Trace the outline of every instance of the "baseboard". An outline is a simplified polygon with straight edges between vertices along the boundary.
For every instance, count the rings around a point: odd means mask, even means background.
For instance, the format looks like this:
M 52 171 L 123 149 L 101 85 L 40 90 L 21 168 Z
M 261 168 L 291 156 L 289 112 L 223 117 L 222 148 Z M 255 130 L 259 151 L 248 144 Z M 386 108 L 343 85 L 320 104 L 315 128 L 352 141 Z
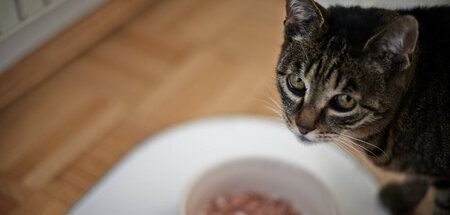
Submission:
M 19 21 L 10 28 L 0 34 L 0 74 L 15 63 L 35 49 L 84 16 L 98 8 L 108 0 L 57 0 L 48 5 L 38 4 L 31 14 Z M 16 10 L 21 12 L 21 8 L 16 4 L 16 8 L 8 8 L 12 11 Z M 25 1 L 17 1 L 22 3 Z M 18 12 L 16 15 L 20 16 Z

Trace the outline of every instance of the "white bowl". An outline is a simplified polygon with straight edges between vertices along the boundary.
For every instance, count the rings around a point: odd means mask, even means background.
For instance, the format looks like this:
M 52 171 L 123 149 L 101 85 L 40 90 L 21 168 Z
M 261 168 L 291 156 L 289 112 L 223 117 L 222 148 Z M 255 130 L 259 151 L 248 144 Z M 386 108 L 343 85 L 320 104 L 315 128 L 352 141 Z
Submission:
M 272 158 L 254 157 L 252 158 L 243 158 L 226 162 L 215 166 L 207 170 L 191 183 L 186 190 L 182 198 L 180 212 L 181 215 L 196 215 L 203 214 L 212 200 L 219 196 L 230 193 L 250 191 L 255 191 L 262 192 L 274 197 L 282 198 L 288 200 L 295 209 L 303 215 L 337 215 L 338 212 L 336 204 L 330 193 L 322 183 L 311 174 L 297 166 Z

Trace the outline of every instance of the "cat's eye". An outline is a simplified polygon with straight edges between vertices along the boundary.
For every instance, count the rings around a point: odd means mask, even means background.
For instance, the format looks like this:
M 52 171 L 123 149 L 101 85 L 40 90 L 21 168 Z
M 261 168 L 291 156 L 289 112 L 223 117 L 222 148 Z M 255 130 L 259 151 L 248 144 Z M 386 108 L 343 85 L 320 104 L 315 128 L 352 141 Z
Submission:
M 346 112 L 352 110 L 356 105 L 356 100 L 350 96 L 349 95 L 341 94 L 333 97 L 331 102 L 330 103 L 331 107 L 338 111 L 342 112 Z
M 306 91 L 306 87 L 304 82 L 300 77 L 299 75 L 295 74 L 289 74 L 287 78 L 287 84 L 289 89 L 295 94 L 303 97 Z

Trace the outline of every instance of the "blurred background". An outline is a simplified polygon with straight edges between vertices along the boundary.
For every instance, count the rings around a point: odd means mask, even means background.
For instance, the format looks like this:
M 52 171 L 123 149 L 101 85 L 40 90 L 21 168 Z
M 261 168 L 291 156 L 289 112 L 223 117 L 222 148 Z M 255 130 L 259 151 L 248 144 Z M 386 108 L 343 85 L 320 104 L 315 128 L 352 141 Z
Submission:
M 0 214 L 63 214 L 125 154 L 142 140 L 170 126 L 189 120 L 208 116 L 246 114 L 280 118 L 272 109 L 276 109 L 275 65 L 282 40 L 282 22 L 284 18 L 284 0 L 108 0 L 0 0 Z M 385 173 L 377 172 L 380 181 L 386 181 L 390 177 Z M 363 5 L 373 4 L 371 1 L 359 1 Z M 419 1 L 409 1 L 403 4 L 415 4 Z
M 0 214 L 62 214 L 75 202 L 129 150 L 147 137 L 172 125 L 192 119 L 216 115 L 241 114 L 277 116 L 266 108 L 271 97 L 276 98 L 274 69 L 282 40 L 283 0 L 229 0 L 223 1 L 193 0 L 110 0 L 97 5 L 57 35 L 4 71 L 0 78 Z M 3 49 L 2 54 L 8 55 L 12 51 Z M 14 42 L 9 44 L 13 48 L 20 45 Z

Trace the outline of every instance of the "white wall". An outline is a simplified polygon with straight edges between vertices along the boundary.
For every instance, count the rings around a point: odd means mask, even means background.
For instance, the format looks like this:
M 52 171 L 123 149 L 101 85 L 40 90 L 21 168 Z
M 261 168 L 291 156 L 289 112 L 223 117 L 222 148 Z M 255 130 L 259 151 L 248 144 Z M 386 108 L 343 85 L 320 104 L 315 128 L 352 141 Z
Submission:
M 36 2 L 36 0 L 17 0 L 13 3 L 13 0 L 0 0 L 0 12 L 9 16 L 8 21 L 0 15 L 0 28 L 3 27 L 0 37 L 0 74 L 15 63 L 47 41 L 67 27 L 85 15 L 97 8 L 108 0 L 44 0 L 44 5 L 47 4 L 49 5 L 43 9 L 41 4 L 33 4 L 29 7 L 22 7 L 24 11 L 19 10 L 19 14 L 15 15 L 11 8 L 12 4 L 19 6 L 22 4 L 26 5 L 26 1 L 32 1 Z M 28 12 L 40 7 L 41 9 L 33 14 Z M 17 22 L 16 18 L 21 22 L 17 24 L 13 22 Z M 9 9 L 5 9 L 7 5 Z

